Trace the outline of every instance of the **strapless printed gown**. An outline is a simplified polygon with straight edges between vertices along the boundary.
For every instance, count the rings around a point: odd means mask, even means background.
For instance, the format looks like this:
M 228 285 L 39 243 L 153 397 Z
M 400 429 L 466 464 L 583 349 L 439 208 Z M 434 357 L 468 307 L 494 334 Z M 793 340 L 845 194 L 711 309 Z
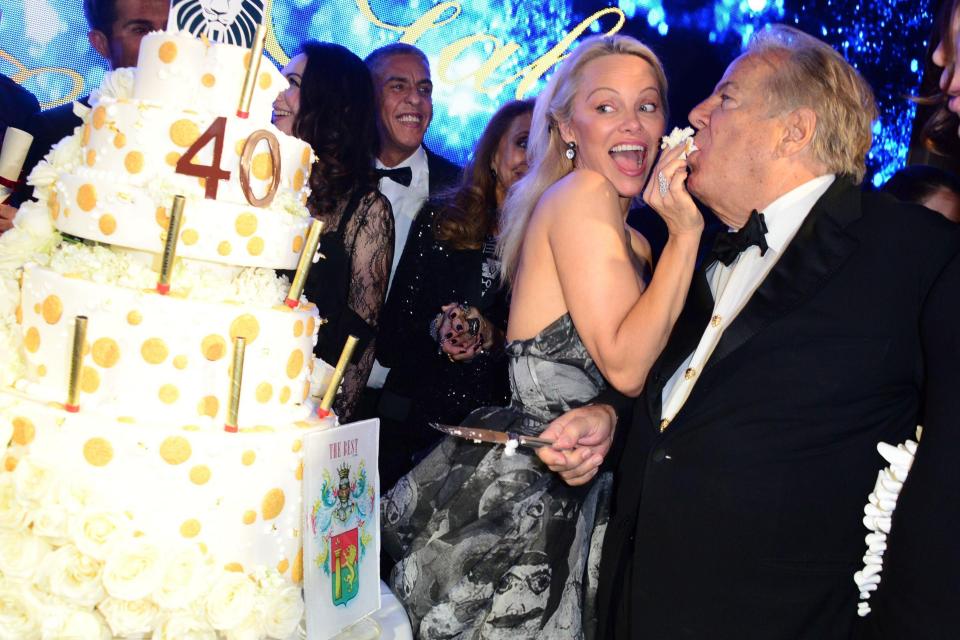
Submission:
M 586 487 L 570 487 L 543 465 L 531 450 L 521 447 L 511 456 L 504 455 L 504 447 L 449 437 L 444 440 L 382 499 L 382 546 L 397 563 L 390 577 L 391 587 L 405 605 L 417 637 L 427 640 L 465 638 L 591 638 L 595 627 L 594 601 L 602 538 L 607 522 L 611 477 L 601 473 Z M 549 422 L 568 410 L 590 402 L 606 385 L 576 332 L 569 315 L 564 315 L 531 339 L 507 343 L 513 399 L 509 407 L 477 409 L 462 424 L 538 436 Z

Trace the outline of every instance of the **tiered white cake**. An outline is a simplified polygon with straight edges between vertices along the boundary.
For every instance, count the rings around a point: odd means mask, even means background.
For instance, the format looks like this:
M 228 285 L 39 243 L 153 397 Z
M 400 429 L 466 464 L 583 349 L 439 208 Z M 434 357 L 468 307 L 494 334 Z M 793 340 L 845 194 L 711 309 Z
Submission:
M 304 205 L 313 155 L 308 145 L 269 125 L 272 100 L 288 83 L 270 62 L 263 59 L 248 119 L 234 117 L 250 56 L 245 48 L 202 42 L 187 34 L 153 33 L 143 39 L 138 67 L 109 73 L 74 135 L 62 141 L 30 176 L 40 203 L 23 205 L 15 229 L 0 237 L 0 444 L 10 443 L 3 454 L 0 485 L 0 637 L 211 637 L 294 638 L 303 613 L 301 521 L 302 437 L 309 430 L 329 426 L 315 417 L 308 399 L 318 318 L 316 308 L 303 300 L 294 310 L 283 304 L 288 284 L 272 270 L 295 268 L 310 220 Z M 177 193 L 187 198 L 169 295 L 155 291 L 171 203 Z M 225 432 L 233 338 L 247 339 L 237 434 Z M 88 317 L 77 414 L 65 411 L 75 316 Z M 231 176 L 217 181 L 215 199 L 205 178 L 183 174 L 183 154 L 199 167 L 212 165 L 219 136 L 222 149 L 217 166 Z M 250 204 L 269 192 L 276 192 L 267 207 Z M 239 178 L 249 172 L 247 194 Z

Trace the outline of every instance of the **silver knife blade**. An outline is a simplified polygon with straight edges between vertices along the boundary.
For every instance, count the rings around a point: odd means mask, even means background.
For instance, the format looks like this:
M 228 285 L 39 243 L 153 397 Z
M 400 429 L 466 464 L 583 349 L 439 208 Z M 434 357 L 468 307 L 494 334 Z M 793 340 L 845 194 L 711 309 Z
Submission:
M 555 440 L 518 434 L 513 432 L 503 432 L 494 430 L 444 424 L 432 422 L 428 424 L 433 428 L 450 435 L 477 442 L 485 442 L 505 445 L 512 440 L 517 441 L 519 445 L 534 448 L 553 445 Z

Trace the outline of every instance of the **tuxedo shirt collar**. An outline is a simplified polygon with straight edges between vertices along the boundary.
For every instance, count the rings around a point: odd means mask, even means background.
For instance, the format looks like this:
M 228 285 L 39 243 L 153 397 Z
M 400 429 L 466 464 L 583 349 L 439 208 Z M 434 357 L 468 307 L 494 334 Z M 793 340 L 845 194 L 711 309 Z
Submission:
M 416 151 L 407 158 L 393 167 L 387 167 L 378 157 L 375 162 L 376 169 L 392 169 L 406 167 L 410 167 L 412 172 L 412 179 L 411 186 L 423 183 L 428 179 L 428 164 L 426 152 L 421 144 Z
M 762 211 L 767 228 L 766 239 L 769 248 L 778 254 L 782 253 L 816 203 L 826 192 L 835 180 L 835 174 L 826 174 L 810 180 L 782 195 L 765 207 Z

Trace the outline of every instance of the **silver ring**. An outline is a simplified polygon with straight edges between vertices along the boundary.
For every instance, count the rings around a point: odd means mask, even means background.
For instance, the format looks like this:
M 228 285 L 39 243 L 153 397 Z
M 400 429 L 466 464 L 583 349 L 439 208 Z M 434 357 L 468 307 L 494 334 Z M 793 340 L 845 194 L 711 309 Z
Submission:
M 658 172 L 657 177 L 659 193 L 661 197 L 665 197 L 669 191 L 670 181 L 666 178 L 662 172 Z

